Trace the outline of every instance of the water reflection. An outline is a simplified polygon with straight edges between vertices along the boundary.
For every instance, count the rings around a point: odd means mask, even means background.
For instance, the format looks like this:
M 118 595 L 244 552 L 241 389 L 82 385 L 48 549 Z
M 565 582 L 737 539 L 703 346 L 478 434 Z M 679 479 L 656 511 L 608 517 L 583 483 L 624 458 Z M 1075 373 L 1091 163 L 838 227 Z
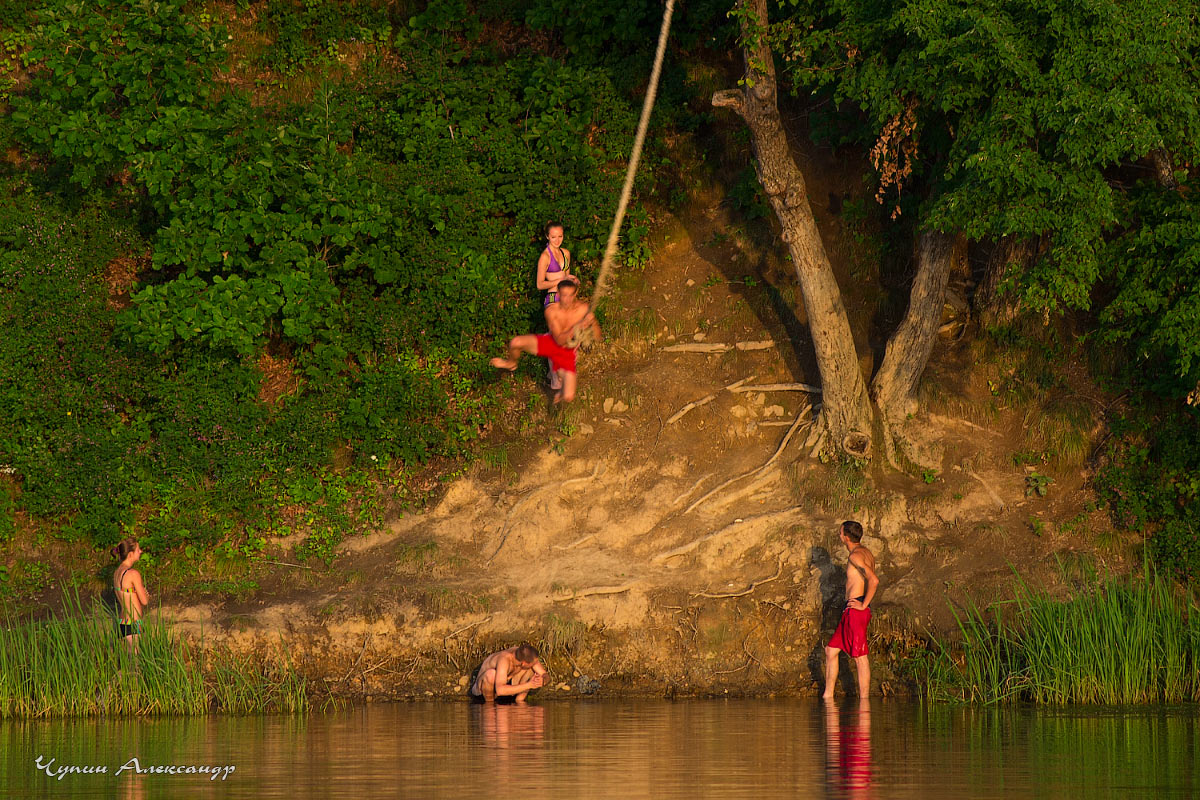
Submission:
M 491 748 L 506 750 L 515 746 L 539 746 L 543 743 L 545 723 L 545 708 L 541 706 L 493 703 L 485 704 L 472 704 L 469 708 L 473 727 L 483 744 Z
M 865 699 L 847 701 L 851 708 L 845 718 L 836 701 L 832 698 L 824 700 L 824 710 L 826 753 L 826 784 L 831 797 L 864 800 L 875 797 L 872 788 L 871 717 L 869 700 Z
M 473 758 L 499 786 L 516 786 L 523 773 L 544 774 L 548 768 L 545 756 L 545 708 L 535 705 L 493 703 L 468 706 L 472 737 L 480 746 L 473 748 Z
M 1200 748 L 1196 707 L 1136 709 L 950 709 L 876 700 L 868 704 L 852 699 L 825 705 L 813 701 L 561 702 L 525 706 L 446 704 L 369 706 L 342 713 L 304 717 L 47 721 L 0 723 L 0 797 L 154 800 L 179 797 L 302 800 L 309 798 L 463 798 L 514 791 L 566 799 L 761 800 L 817 798 L 1038 797 L 1192 797 L 1200 787 Z M 114 774 L 134 756 L 143 765 L 237 765 L 227 780 L 204 775 Z M 108 765 L 108 774 L 68 775 L 59 780 L 34 769 L 39 753 L 61 765 Z

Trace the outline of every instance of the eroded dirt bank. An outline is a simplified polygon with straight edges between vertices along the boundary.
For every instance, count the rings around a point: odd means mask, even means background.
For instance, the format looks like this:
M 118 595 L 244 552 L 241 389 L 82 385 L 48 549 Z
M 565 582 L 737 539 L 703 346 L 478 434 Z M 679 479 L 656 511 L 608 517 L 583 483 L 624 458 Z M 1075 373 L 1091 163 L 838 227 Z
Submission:
M 1052 587 L 1084 579 L 1091 567 L 1119 569 L 1121 547 L 1098 548 L 1094 533 L 1109 526 L 1091 504 L 1082 466 L 1054 465 L 1054 492 L 1026 497 L 1030 468 L 1016 465 L 1028 418 L 1024 409 L 999 407 L 988 393 L 987 370 L 949 324 L 929 370 L 932 391 L 920 418 L 936 466 L 907 475 L 819 461 L 807 426 L 820 395 L 800 385 L 818 382 L 789 265 L 730 224 L 715 201 L 708 212 L 665 223 L 654 261 L 642 272 L 621 277 L 619 310 L 609 311 L 609 340 L 582 358 L 580 399 L 569 409 L 549 412 L 531 374 L 510 377 L 533 401 L 515 408 L 501 449 L 453 482 L 429 511 L 396 520 L 387 531 L 345 542 L 334 569 L 273 565 L 253 597 L 211 605 L 169 604 L 163 611 L 187 634 L 273 659 L 285 654 L 330 694 L 387 698 L 462 695 L 469 671 L 487 651 L 528 639 L 542 647 L 555 680 L 547 695 L 812 693 L 818 676 L 820 650 L 839 614 L 845 555 L 835 535 L 843 518 L 863 521 L 884 582 L 873 607 L 874 682 L 883 693 L 907 690 L 897 660 L 928 631 L 952 627 L 951 604 L 1006 596 L 1015 573 Z M 826 214 L 823 232 L 850 282 L 855 257 L 841 220 Z

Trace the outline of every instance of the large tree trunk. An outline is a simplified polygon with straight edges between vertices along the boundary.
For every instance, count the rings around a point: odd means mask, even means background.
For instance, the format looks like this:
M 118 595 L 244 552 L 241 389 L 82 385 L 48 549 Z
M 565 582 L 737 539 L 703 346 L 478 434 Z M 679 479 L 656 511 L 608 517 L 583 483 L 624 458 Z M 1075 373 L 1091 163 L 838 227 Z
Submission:
M 745 88 L 717 92 L 712 98 L 713 106 L 731 108 L 742 116 L 750 130 L 756 158 L 757 176 L 782 228 L 781 238 L 788 246 L 802 292 L 822 383 L 821 423 L 832 447 L 842 447 L 847 441 L 870 441 L 873 416 L 844 305 L 809 203 L 804 177 L 793 159 L 777 108 L 777 84 L 772 54 L 764 38 L 767 19 L 766 0 L 744 0 L 740 20 L 746 66 Z
M 1010 323 L 1019 314 L 1019 303 L 1011 293 L 1001 293 L 1000 289 L 1013 264 L 1021 271 L 1028 267 L 1034 257 L 1034 242 L 1030 239 L 1007 235 L 998 241 L 987 262 L 984 275 L 975 293 L 975 309 L 981 324 L 986 327 Z
M 965 239 L 937 232 L 922 234 L 918 246 L 918 267 L 911 291 L 907 313 L 887 344 L 883 361 L 872 382 L 872 394 L 880 411 L 884 427 L 884 445 L 890 462 L 896 464 L 894 447 L 898 447 L 911 461 L 921 461 L 907 444 L 900 430 L 917 409 L 916 389 L 933 349 L 944 306 L 946 288 L 957 248 L 965 248 Z
M 1171 154 L 1164 148 L 1160 148 L 1151 152 L 1151 158 L 1155 168 L 1156 180 L 1161 188 L 1175 190 L 1179 189 L 1179 182 L 1175 177 Z

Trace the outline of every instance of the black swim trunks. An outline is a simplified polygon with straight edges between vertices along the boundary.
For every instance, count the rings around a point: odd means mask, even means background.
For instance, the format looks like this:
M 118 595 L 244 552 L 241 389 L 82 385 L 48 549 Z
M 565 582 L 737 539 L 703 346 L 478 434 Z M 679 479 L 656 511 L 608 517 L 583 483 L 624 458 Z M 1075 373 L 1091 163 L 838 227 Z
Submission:
M 481 662 L 480 666 L 476 667 L 469 679 L 468 688 L 468 697 L 471 702 L 476 703 L 481 703 L 486 701 L 483 695 L 475 691 L 476 686 L 482 664 Z

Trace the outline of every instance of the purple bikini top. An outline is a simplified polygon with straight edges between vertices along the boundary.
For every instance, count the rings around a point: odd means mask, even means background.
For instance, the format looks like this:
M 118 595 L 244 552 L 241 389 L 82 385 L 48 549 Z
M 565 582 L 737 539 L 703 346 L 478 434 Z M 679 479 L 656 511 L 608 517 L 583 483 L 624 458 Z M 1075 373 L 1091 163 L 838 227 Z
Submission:
M 548 244 L 547 249 L 550 259 L 550 264 L 547 268 L 546 273 L 557 273 L 562 271 L 562 267 L 557 263 L 552 249 Z
M 563 271 L 562 267 L 556 260 L 552 249 L 548 244 L 547 251 L 549 255 L 550 263 L 546 270 L 547 274 L 554 273 L 558 273 Z M 553 290 L 549 290 L 544 298 L 544 308 L 552 303 L 557 301 L 557 292 Z

